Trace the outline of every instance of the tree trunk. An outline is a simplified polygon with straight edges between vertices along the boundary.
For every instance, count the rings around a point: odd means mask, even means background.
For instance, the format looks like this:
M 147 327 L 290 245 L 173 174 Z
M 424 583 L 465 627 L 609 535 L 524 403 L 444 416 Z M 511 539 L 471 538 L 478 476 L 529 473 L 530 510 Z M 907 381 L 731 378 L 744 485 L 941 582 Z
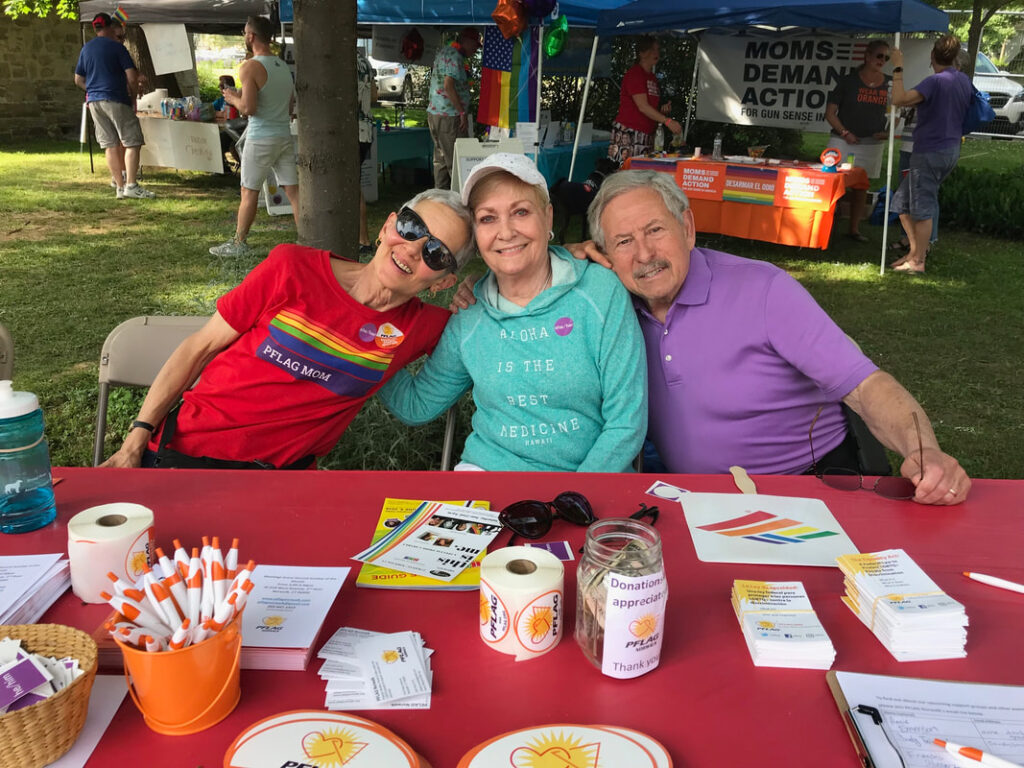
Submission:
M 967 60 L 964 64 L 963 71 L 969 78 L 973 78 L 982 33 L 986 19 L 982 17 L 985 11 L 981 0 L 974 0 L 967 42 Z
M 345 256 L 357 257 L 359 214 L 359 186 L 356 62 L 356 3 L 331 0 L 295 0 L 295 22 L 294 26 L 297 106 L 299 118 L 299 169 L 300 209 L 298 224 L 300 242 Z

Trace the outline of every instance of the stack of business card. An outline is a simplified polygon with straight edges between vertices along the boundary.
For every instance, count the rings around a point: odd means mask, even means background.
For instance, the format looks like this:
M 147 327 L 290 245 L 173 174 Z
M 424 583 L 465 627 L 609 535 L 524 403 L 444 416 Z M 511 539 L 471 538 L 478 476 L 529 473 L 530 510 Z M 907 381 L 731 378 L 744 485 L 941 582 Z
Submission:
M 801 582 L 772 582 L 735 580 L 732 589 L 732 603 L 755 666 L 818 669 L 829 669 L 835 658 L 835 648 L 813 609 Z
M 0 715 L 20 709 L 42 701 L 70 685 L 78 677 L 84 673 L 77 660 L 70 657 L 58 659 L 28 652 L 22 649 L 20 640 L 4 636 L 0 641 Z
M 422 637 L 417 632 L 381 633 L 346 627 L 337 630 L 317 654 L 324 662 L 319 671 L 320 677 L 326 681 L 326 709 L 333 710 L 402 709 L 430 709 L 432 681 L 429 658 L 433 651 L 425 647 Z
M 894 549 L 874 553 L 843 555 L 836 560 L 845 577 L 846 595 L 841 599 L 878 638 L 898 661 L 909 661 L 966 657 L 966 627 L 969 621 L 963 605 L 945 594 L 902 549 Z
M 70 585 L 69 560 L 57 554 L 6 556 L 0 557 L 0 625 L 32 624 L 36 622 Z

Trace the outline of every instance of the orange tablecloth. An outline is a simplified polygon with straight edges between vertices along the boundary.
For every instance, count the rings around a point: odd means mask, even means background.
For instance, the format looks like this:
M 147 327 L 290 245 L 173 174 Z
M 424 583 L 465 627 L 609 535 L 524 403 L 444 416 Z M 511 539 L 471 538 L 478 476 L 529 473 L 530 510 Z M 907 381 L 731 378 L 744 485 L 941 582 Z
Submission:
M 867 189 L 869 184 L 866 172 L 858 167 L 833 173 L 822 172 L 812 165 L 777 165 L 716 162 L 704 159 L 650 158 L 628 158 L 623 168 L 652 170 L 672 174 L 689 198 L 698 231 L 721 234 L 789 245 L 824 249 L 828 246 L 836 205 L 847 189 Z

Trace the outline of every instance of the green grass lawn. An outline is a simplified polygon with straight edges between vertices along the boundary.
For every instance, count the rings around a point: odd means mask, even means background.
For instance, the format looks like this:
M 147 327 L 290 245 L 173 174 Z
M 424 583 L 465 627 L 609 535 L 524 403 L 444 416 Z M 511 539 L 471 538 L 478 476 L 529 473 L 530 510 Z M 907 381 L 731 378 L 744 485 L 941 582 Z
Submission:
M 0 200 L 0 321 L 10 329 L 16 343 L 15 387 L 38 393 L 44 409 L 54 465 L 89 464 L 96 408 L 98 357 L 105 335 L 124 318 L 146 314 L 209 314 L 217 297 L 236 284 L 260 260 L 222 260 L 208 255 L 207 248 L 232 234 L 238 198 L 236 178 L 165 171 L 147 173 L 143 182 L 159 195 L 155 200 L 115 200 L 101 157 L 94 176 L 74 144 L 50 142 L 5 149 L 0 155 L 0 182 L 6 194 Z M 836 236 L 829 251 L 813 251 L 720 237 L 699 236 L 699 244 L 773 262 L 792 272 L 877 363 L 894 374 L 921 400 L 945 449 L 959 458 L 972 476 L 1024 478 L 1024 393 L 1019 385 L 1020 339 L 1024 324 L 1022 249 L 1018 243 L 943 229 L 924 277 L 878 273 L 881 228 L 864 227 L 872 242 L 860 245 Z M 323 465 L 331 468 L 428 469 L 439 466 L 441 422 L 409 431 L 371 401 Z M 277 243 L 295 240 L 293 220 L 259 213 L 249 242 L 264 253 Z M 963 163 L 1019 164 L 1021 146 L 1007 142 L 968 142 Z M 138 407 L 140 395 L 117 389 L 112 397 L 107 453 L 113 450 Z M 412 190 L 390 184 L 369 213 L 371 232 Z

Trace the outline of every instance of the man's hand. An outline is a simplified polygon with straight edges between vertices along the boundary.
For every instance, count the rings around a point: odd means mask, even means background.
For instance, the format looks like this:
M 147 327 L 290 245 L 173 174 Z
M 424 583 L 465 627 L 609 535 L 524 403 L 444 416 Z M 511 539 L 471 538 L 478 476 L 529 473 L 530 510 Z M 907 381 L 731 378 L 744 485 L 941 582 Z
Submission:
M 478 278 L 471 276 L 467 276 L 459 286 L 456 291 L 449 306 L 449 310 L 454 314 L 457 314 L 459 310 L 467 309 L 477 302 L 473 293 L 473 289 Z
M 134 428 L 126 437 L 120 449 L 99 466 L 103 467 L 136 468 L 141 467 L 141 460 L 149 439 L 150 433 L 144 428 Z
M 847 144 L 854 145 L 859 144 L 859 139 L 852 132 L 848 132 L 841 137 Z
M 890 49 L 890 60 L 894 68 L 901 67 L 903 66 L 903 54 L 900 48 L 895 47 Z
M 582 260 L 588 259 L 600 265 L 610 269 L 612 268 L 611 262 L 603 252 L 601 251 L 593 240 L 588 240 L 581 243 L 568 243 L 563 246 L 567 249 L 574 258 Z
M 956 459 L 935 448 L 923 448 L 924 472 L 922 477 L 916 451 L 907 457 L 902 464 L 900 470 L 900 474 L 916 484 L 915 502 L 936 505 L 953 505 L 963 502 L 969 494 L 971 487 L 971 480 Z
M 463 111 L 459 115 L 459 128 L 460 132 L 468 130 L 468 118 L 467 113 Z

